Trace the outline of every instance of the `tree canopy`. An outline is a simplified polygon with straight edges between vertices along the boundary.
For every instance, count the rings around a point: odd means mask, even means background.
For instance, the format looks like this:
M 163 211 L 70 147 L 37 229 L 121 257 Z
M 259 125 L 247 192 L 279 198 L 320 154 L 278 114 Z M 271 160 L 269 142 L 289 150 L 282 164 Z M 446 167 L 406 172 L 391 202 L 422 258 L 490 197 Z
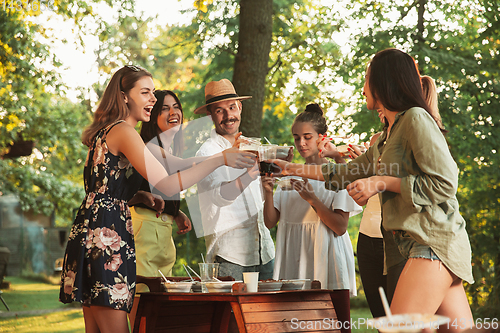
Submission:
M 204 103 L 204 86 L 208 81 L 231 78 L 240 94 L 255 93 L 257 104 L 244 104 L 245 115 L 241 130 L 255 136 L 268 137 L 273 143 L 292 143 L 290 126 L 297 111 L 302 111 L 309 102 L 319 103 L 328 114 L 332 134 L 352 133 L 365 140 L 380 129 L 378 117 L 366 108 L 361 92 L 367 63 L 377 51 L 389 47 L 401 48 L 417 60 L 421 73 L 435 78 L 439 92 L 439 107 L 452 153 L 460 170 L 458 197 L 472 244 L 475 284 L 466 286 L 475 314 L 486 317 L 500 313 L 500 234 L 498 219 L 500 215 L 498 154 L 500 91 L 500 4 L 498 0 L 437 1 L 433 0 L 348 0 L 331 2 L 331 6 L 317 0 L 195 1 L 189 12 L 193 17 L 191 24 L 152 26 L 152 20 L 133 13 L 133 1 L 108 1 L 103 2 L 120 9 L 115 23 L 95 17 L 100 43 L 95 60 L 105 79 L 118 67 L 129 62 L 140 65 L 153 72 L 156 89 L 171 89 L 179 94 L 187 119 L 193 119 L 192 110 Z M 46 33 L 43 28 L 26 20 L 32 13 L 0 9 L 0 134 L 0 153 L 5 156 L 15 141 L 34 141 L 34 155 L 0 160 L 0 194 L 14 193 L 19 196 L 25 209 L 34 208 L 47 214 L 55 209 L 69 223 L 71 209 L 77 207 L 82 196 L 81 175 L 86 150 L 80 143 L 80 131 L 90 119 L 92 106 L 89 101 L 71 102 L 61 93 L 64 84 L 54 72 L 46 69 L 60 64 L 49 47 L 38 39 Z M 90 33 L 82 22 L 93 17 L 93 5 L 102 2 L 55 1 L 59 15 L 73 20 L 82 33 Z M 259 17 L 255 26 L 250 23 L 260 8 L 271 16 Z M 102 94 L 104 79 L 92 86 L 98 97 Z M 347 46 L 339 41 L 346 38 Z

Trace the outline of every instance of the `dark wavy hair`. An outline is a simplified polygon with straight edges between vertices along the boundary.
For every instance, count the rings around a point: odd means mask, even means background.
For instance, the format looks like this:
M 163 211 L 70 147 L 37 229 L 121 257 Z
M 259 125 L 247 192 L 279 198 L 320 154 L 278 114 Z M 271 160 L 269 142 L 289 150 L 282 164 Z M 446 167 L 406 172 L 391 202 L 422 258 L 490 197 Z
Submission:
M 146 143 L 150 141 L 156 137 L 159 143 L 162 148 L 169 148 L 167 147 L 163 147 L 160 139 L 159 135 L 161 131 L 158 125 L 158 118 L 161 114 L 165 97 L 169 95 L 173 97 L 178 105 L 181 111 L 181 118 L 180 123 L 183 124 L 184 116 L 182 106 L 180 101 L 176 94 L 172 91 L 168 90 L 155 90 L 155 96 L 157 100 L 151 112 L 150 122 L 143 122 L 141 129 L 140 134 L 144 142 Z M 183 143 L 182 126 L 181 129 L 175 134 L 173 142 L 173 154 L 176 156 L 181 156 L 183 147 Z
M 136 82 L 145 76 L 153 77 L 147 70 L 136 66 L 124 66 L 117 71 L 112 77 L 106 88 L 97 108 L 95 112 L 93 122 L 82 132 L 82 143 L 90 147 L 94 138 L 100 130 L 117 121 L 126 119 L 129 115 L 130 111 L 124 100 L 122 93 L 126 93 L 134 87 Z
M 304 111 L 298 114 L 295 118 L 293 125 L 298 122 L 306 122 L 311 123 L 315 131 L 319 134 L 326 134 L 328 127 L 327 122 L 326 124 L 326 119 L 323 115 L 323 109 L 316 103 L 312 103 L 307 105 Z
M 412 57 L 406 53 L 397 49 L 390 48 L 377 52 L 370 62 L 368 69 L 368 84 L 374 98 L 378 101 L 388 110 L 398 112 L 407 110 L 413 107 L 420 107 L 424 109 L 432 115 L 423 93 L 421 79 L 416 63 Z

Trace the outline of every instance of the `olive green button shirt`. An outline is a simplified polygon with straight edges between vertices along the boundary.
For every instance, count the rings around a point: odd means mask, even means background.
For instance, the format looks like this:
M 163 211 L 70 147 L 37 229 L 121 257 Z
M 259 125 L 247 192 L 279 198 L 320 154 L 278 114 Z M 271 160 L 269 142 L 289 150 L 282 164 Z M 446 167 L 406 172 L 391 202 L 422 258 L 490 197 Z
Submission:
M 346 164 L 324 164 L 322 168 L 326 188 L 332 190 L 344 189 L 348 184 L 358 179 L 378 175 L 386 175 L 401 178 L 401 193 L 385 191 L 379 194 L 382 208 L 382 225 L 387 230 L 405 230 L 419 243 L 430 246 L 446 267 L 460 278 L 470 283 L 475 283 L 472 274 L 470 242 L 465 227 L 466 223 L 460 214 L 456 195 L 458 179 L 458 168 L 450 153 L 447 143 L 436 123 L 424 109 L 416 107 L 397 114 L 388 139 L 386 130 L 368 150 L 369 151 Z

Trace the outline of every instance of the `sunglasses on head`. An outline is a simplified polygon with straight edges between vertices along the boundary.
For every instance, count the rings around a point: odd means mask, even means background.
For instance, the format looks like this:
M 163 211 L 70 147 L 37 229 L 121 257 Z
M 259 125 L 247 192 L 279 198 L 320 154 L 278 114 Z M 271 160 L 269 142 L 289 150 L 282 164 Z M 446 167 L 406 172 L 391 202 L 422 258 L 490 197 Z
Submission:
M 145 71 L 144 69 L 138 66 L 134 65 L 125 65 L 124 67 L 133 71 L 134 72 Z M 123 90 L 122 83 L 120 79 L 120 90 L 124 91 Z
M 125 67 L 135 72 L 140 72 L 138 71 L 144 70 L 144 69 L 138 66 L 132 65 L 126 65 L 123 67 Z

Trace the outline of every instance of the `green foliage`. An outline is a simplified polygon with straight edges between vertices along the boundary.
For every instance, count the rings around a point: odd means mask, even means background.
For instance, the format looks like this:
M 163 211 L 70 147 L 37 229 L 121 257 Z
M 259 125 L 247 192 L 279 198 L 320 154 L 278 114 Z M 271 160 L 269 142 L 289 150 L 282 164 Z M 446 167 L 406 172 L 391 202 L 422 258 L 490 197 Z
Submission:
M 261 135 L 276 143 L 293 144 L 290 128 L 296 113 L 302 111 L 309 102 L 318 102 L 332 117 L 330 127 L 334 134 L 356 133 L 367 138 L 381 129 L 377 114 L 366 109 L 362 92 L 366 65 L 376 51 L 389 47 L 401 48 L 415 57 L 422 73 L 434 78 L 439 88 L 440 112 L 448 132 L 447 138 L 460 171 L 458 196 L 472 244 L 475 284 L 466 286 L 476 316 L 488 317 L 500 313 L 500 231 L 498 227 L 500 174 L 498 166 L 500 90 L 500 16 L 498 0 L 428 1 L 351 0 L 339 1 L 331 8 L 310 0 L 291 1 L 273 0 L 273 32 Z M 46 34 L 40 27 L 31 23 L 19 12 L 0 11 L 0 136 L 0 154 L 20 136 L 26 140 L 34 139 L 38 154 L 15 160 L 0 160 L 0 191 L 21 196 L 24 209 L 33 208 L 47 213 L 55 208 L 67 220 L 82 194 L 81 172 L 86 150 L 79 142 L 79 132 L 89 120 L 88 106 L 70 103 L 59 97 L 61 86 L 58 76 L 40 64 L 58 64 L 47 47 L 33 37 Z M 196 1 L 191 11 L 196 15 L 190 25 L 148 28 L 150 20 L 132 15 L 133 1 L 107 0 L 106 4 L 120 8 L 116 24 L 97 18 L 100 47 L 96 55 L 102 75 L 107 78 L 119 66 L 129 63 L 141 65 L 153 73 L 156 88 L 175 90 L 179 95 L 188 120 L 193 118 L 192 110 L 204 103 L 204 86 L 208 81 L 231 77 L 238 48 L 239 20 L 239 2 L 235 0 L 221 1 Z M 186 262 L 196 269 L 205 245 L 191 232 L 189 236 L 175 236 L 179 257 L 174 272 L 184 276 L 181 263 Z M 93 5 L 98 2 L 56 1 L 58 15 L 73 18 L 82 33 L 90 32 L 83 19 L 93 13 Z M 335 41 L 346 34 L 350 35 L 350 52 L 344 55 Z M 99 97 L 102 93 L 103 85 L 93 87 Z M 352 90 L 342 88 L 346 83 Z
M 19 140 L 34 141 L 33 153 L 29 156 L 13 158 L 4 158 L 0 160 L 0 195 L 13 194 L 19 197 L 22 209 L 44 214 L 50 215 L 56 210 L 56 225 L 69 225 L 72 221 L 74 208 L 79 206 L 83 197 L 82 172 L 87 150 L 80 141 L 81 130 L 89 123 L 91 116 L 85 103 L 73 103 L 65 98 L 59 75 L 54 71 L 45 68 L 59 67 L 60 63 L 50 51 L 48 46 L 40 42 L 41 37 L 47 37 L 47 31 L 42 27 L 29 21 L 26 11 L 0 10 L 0 87 L 0 155 L 5 155 L 13 144 Z M 71 17 L 78 24 L 82 23 L 81 17 L 92 14 L 91 3 L 79 1 L 67 1 L 63 3 L 55 1 L 55 12 L 65 18 Z M 29 13 L 35 16 L 41 12 Z

